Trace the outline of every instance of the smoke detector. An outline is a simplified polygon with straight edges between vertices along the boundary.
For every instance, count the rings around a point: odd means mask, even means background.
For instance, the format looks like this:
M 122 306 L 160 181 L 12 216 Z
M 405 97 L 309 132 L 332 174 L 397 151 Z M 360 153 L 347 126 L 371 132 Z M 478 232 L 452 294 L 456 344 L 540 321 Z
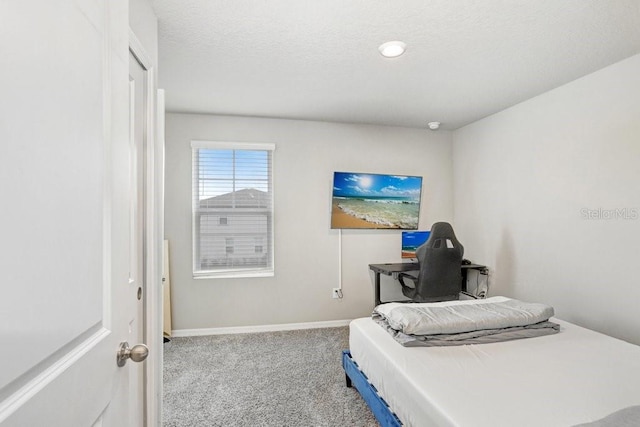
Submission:
M 429 122 L 428 125 L 429 129 L 434 131 L 439 129 L 441 123 L 437 121 L 431 121 L 433 122 Z

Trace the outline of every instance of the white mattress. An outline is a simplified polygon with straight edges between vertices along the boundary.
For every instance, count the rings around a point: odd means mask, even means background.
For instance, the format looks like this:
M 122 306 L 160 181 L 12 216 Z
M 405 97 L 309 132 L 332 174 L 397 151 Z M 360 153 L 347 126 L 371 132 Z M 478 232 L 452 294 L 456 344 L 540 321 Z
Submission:
M 559 426 L 566 427 L 599 419 L 622 408 L 640 404 L 640 347 L 557 319 L 550 319 L 562 326 L 560 332 L 554 335 L 497 343 L 448 347 L 430 347 L 408 348 L 402 346 L 370 318 L 361 318 L 350 322 L 350 349 L 352 356 L 404 425 L 420 427 L 429 426 L 492 427 Z

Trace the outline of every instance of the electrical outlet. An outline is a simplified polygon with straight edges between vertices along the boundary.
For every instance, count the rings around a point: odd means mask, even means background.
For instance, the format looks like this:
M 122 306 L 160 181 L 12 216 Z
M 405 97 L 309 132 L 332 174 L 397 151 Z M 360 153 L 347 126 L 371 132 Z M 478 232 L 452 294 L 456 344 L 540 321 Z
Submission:
M 342 298 L 342 292 L 340 288 L 333 288 L 332 291 L 332 297 L 333 299 L 337 299 Z

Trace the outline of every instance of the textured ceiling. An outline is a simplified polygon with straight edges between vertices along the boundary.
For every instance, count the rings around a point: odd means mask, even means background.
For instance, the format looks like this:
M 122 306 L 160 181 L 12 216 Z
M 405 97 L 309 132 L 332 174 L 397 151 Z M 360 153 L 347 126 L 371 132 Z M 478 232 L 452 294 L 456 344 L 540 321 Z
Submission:
M 159 19 L 159 85 L 166 90 L 167 111 L 189 112 L 423 127 L 430 121 L 442 121 L 444 129 L 455 129 L 640 52 L 640 0 L 272 0 L 152 0 Z M 384 59 L 378 52 L 378 45 L 391 40 L 403 40 L 409 47 L 404 55 L 396 59 Z

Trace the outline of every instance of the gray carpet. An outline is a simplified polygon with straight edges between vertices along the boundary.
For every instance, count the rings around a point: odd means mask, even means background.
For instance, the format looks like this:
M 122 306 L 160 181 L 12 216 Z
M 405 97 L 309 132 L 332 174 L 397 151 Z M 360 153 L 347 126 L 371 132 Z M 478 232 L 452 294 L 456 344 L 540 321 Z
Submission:
M 164 344 L 164 427 L 206 426 L 239 426 L 336 427 L 340 426 L 369 427 L 379 426 L 356 390 L 345 386 L 344 373 L 341 366 L 341 351 L 348 348 L 348 327 L 291 331 L 178 338 Z

